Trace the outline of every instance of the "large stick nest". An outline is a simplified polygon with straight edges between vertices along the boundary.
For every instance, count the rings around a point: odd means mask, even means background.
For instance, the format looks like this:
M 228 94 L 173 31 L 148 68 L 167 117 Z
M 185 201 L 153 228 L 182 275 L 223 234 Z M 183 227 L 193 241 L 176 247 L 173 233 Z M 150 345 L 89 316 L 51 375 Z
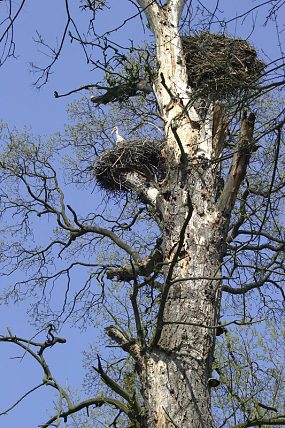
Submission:
M 129 189 L 127 182 L 127 174 L 136 172 L 150 180 L 159 180 L 163 178 L 165 174 L 166 168 L 164 159 L 161 154 L 161 151 L 164 146 L 164 141 L 156 140 L 134 140 L 132 141 L 126 141 L 118 144 L 97 158 L 94 170 L 96 178 L 100 186 L 106 190 L 111 191 L 125 191 Z
M 236 39 L 223 35 L 205 32 L 191 36 L 182 36 L 182 44 L 185 55 L 189 79 L 189 83 L 198 96 L 202 96 L 213 99 L 226 99 L 237 96 L 249 89 L 256 87 L 259 80 L 265 67 L 265 63 L 258 59 L 256 51 L 247 41 L 240 39 Z

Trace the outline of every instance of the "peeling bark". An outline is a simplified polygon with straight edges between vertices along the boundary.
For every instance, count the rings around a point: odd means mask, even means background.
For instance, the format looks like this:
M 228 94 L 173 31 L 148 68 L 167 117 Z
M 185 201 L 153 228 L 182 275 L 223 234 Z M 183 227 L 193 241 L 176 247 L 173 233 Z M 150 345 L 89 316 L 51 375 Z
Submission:
M 163 9 L 153 2 L 142 0 L 138 3 L 146 9 L 147 18 L 155 35 L 158 63 L 159 67 L 154 87 L 161 115 L 165 123 L 166 143 L 163 153 L 169 167 L 165 180 L 153 186 L 144 178 L 136 174 L 129 174 L 127 178 L 129 185 L 143 199 L 152 205 L 161 221 L 162 227 L 162 260 L 165 281 L 158 315 L 157 326 L 151 346 L 146 348 L 137 359 L 139 363 L 137 368 L 141 379 L 145 410 L 145 427 L 152 428 L 182 427 L 187 428 L 213 427 L 210 399 L 210 383 L 215 340 L 215 326 L 219 320 L 221 280 L 221 264 L 224 253 L 228 219 L 218 207 L 221 176 L 219 163 L 213 161 L 219 157 L 223 146 L 227 123 L 223 104 L 210 105 L 202 120 L 191 101 L 191 95 L 181 42 L 178 32 L 178 21 L 184 1 L 169 1 Z
M 215 345 L 216 328 L 219 318 L 221 295 L 221 266 L 224 254 L 230 214 L 247 167 L 252 149 L 252 138 L 254 123 L 254 114 L 243 118 L 236 150 L 226 183 L 221 191 L 222 180 L 219 159 L 223 148 L 228 121 L 223 103 L 210 104 L 202 117 L 195 108 L 178 30 L 178 22 L 184 4 L 184 0 L 169 0 L 163 8 L 151 0 L 138 0 L 138 4 L 143 8 L 155 37 L 158 65 L 157 77 L 154 83 L 154 89 L 161 115 L 165 124 L 166 142 L 162 154 L 169 168 L 163 182 L 154 182 L 148 177 L 135 172 L 128 173 L 125 177 L 128 187 L 137 193 L 141 200 L 152 206 L 155 216 L 160 222 L 162 241 L 159 262 L 163 267 L 164 283 L 158 313 L 156 329 L 151 344 L 141 346 L 121 336 L 117 330 L 113 333 L 114 339 L 135 358 L 142 385 L 145 412 L 143 426 L 149 428 L 213 428 L 210 397 L 210 389 L 212 385 L 212 364 Z M 141 275 L 146 267 L 140 262 L 134 267 L 126 269 L 122 268 L 111 274 L 120 279 L 135 280 L 135 274 Z
M 208 381 L 211 376 L 211 370 L 215 341 L 215 329 L 210 327 L 217 325 L 219 319 L 221 278 L 221 264 L 224 252 L 225 235 L 227 230 L 227 219 L 220 215 L 217 209 L 218 192 L 216 167 L 205 159 L 190 165 L 186 179 L 180 173 L 175 181 L 170 179 L 168 184 L 175 183 L 170 190 L 171 195 L 167 201 L 162 199 L 164 232 L 163 250 L 165 269 L 165 305 L 163 313 L 159 313 L 161 330 L 152 350 L 145 358 L 145 371 L 141 374 L 148 418 L 148 427 L 212 427 L 210 400 L 210 386 Z M 189 204 L 187 193 L 191 194 L 191 204 Z

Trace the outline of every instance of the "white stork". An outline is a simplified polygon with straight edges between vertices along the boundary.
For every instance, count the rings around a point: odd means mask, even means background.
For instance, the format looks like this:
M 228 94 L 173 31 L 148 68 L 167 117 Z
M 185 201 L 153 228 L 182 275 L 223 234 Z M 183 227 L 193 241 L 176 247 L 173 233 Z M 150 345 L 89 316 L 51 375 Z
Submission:
M 118 127 L 115 126 L 112 130 L 111 135 L 115 134 L 115 138 L 116 138 L 115 142 L 118 143 L 123 142 L 126 140 L 120 135 L 119 135 L 118 131 Z

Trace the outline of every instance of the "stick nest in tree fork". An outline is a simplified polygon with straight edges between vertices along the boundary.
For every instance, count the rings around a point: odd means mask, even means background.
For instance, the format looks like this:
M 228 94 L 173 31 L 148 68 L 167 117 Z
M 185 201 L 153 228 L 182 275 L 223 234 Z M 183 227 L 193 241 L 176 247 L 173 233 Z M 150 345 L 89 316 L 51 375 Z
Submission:
M 185 56 L 190 85 L 199 97 L 203 96 L 208 99 L 227 99 L 239 96 L 248 89 L 252 89 L 256 87 L 265 67 L 265 63 L 258 59 L 256 51 L 247 41 L 240 39 L 236 39 L 223 35 L 205 32 L 191 36 L 182 36 L 182 44 Z
M 118 144 L 97 158 L 94 170 L 95 176 L 100 186 L 106 190 L 114 192 L 121 191 L 126 191 L 130 188 L 127 183 L 127 173 L 137 173 L 151 180 L 161 180 L 165 176 L 166 168 L 165 161 L 160 152 L 164 146 L 164 141 L 158 140 L 152 140 L 146 139 L 142 140 L 125 141 Z

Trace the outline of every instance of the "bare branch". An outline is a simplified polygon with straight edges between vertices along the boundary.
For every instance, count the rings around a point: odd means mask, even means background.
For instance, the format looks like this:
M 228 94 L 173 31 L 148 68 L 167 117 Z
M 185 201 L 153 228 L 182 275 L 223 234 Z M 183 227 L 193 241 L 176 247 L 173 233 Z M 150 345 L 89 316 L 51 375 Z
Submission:
M 154 336 L 152 340 L 151 347 L 155 347 L 158 343 L 161 336 L 162 331 L 164 323 L 163 316 L 164 318 L 164 312 L 170 287 L 172 283 L 172 277 L 176 263 L 177 263 L 183 244 L 185 235 L 185 231 L 190 220 L 192 215 L 193 209 L 191 201 L 189 194 L 188 195 L 188 211 L 185 219 L 180 231 L 179 240 L 177 243 L 176 251 L 174 255 L 168 270 L 167 276 L 165 280 L 159 308 L 157 316 L 157 321 L 156 328 Z
M 110 326 L 105 329 L 105 330 L 110 338 L 116 342 L 123 350 L 129 353 L 137 360 L 140 360 L 141 356 L 141 350 L 139 345 L 136 340 L 137 339 L 125 337 L 127 336 L 115 326 Z
M 99 355 L 97 354 L 98 367 L 92 366 L 95 371 L 99 374 L 101 378 L 107 386 L 111 388 L 113 391 L 119 395 L 128 402 L 130 403 L 132 399 L 132 397 L 116 382 L 109 376 L 107 374 L 103 369 Z
M 245 112 L 241 125 L 237 146 L 237 150 L 233 157 L 231 168 L 218 203 L 219 210 L 225 215 L 231 212 L 234 203 L 241 183 L 245 176 L 251 153 L 253 149 L 252 144 L 253 131 L 254 129 L 255 116 L 252 112 L 247 119 L 246 113 Z
M 155 273 L 160 272 L 163 261 L 163 255 L 160 247 L 161 243 L 160 239 L 157 240 L 157 245 L 149 256 L 143 259 L 140 264 L 136 266 L 131 263 L 128 265 L 124 265 L 118 268 L 112 268 L 107 271 L 107 278 L 111 279 L 115 278 L 120 281 L 133 281 L 137 275 L 142 276 L 148 277 L 151 273 Z
M 23 400 L 29 395 L 41 387 L 47 384 L 45 383 L 47 382 L 42 382 L 42 383 L 34 387 L 27 392 L 21 397 L 12 405 L 4 411 L 0 413 L 0 417 L 1 416 L 5 415 L 13 409 Z
M 103 396 L 101 397 L 97 397 L 85 400 L 76 405 L 71 406 L 67 411 L 63 411 L 49 419 L 46 423 L 39 426 L 45 428 L 49 427 L 59 418 L 63 419 L 64 422 L 67 422 L 68 416 L 78 412 L 83 409 L 87 409 L 91 406 L 100 407 L 106 404 L 107 405 L 114 407 L 129 416 L 130 411 L 127 405 L 119 400 L 109 397 Z
M 15 14 L 13 16 L 12 9 L 12 2 L 13 1 L 9 0 L 9 7 L 8 5 L 9 15 L 3 21 L 1 17 L 1 26 L 3 30 L 2 36 L 0 33 L 0 45 L 3 43 L 2 53 L 0 57 L 0 67 L 4 64 L 8 58 L 13 57 L 15 52 L 14 29 L 14 25 L 22 9 L 25 4 L 26 0 L 22 0 Z M 8 21 L 8 25 L 5 27 L 6 22 L 4 21 Z M 2 9 L 5 6 L 1 4 Z
M 279 426 L 284 426 L 285 424 L 285 415 L 280 415 L 280 416 L 269 418 L 259 418 L 235 425 L 231 428 L 243 428 L 256 427 L 254 426 L 260 427 L 264 425 L 267 426 L 272 426 L 270 425 Z
M 54 91 L 54 96 L 55 98 L 59 98 L 71 95 L 71 94 L 79 92 L 83 90 L 89 90 L 93 88 L 102 89 L 107 89 L 107 88 L 99 86 L 96 84 L 86 84 L 88 85 L 79 86 L 81 87 L 72 90 L 68 92 L 64 93 L 61 94 L 56 91 Z
M 124 100 L 130 97 L 137 96 L 141 93 L 150 94 L 153 90 L 152 85 L 146 80 L 142 80 L 135 83 L 129 84 L 123 84 L 116 86 L 108 88 L 103 88 L 106 90 L 105 94 L 91 97 L 92 102 L 98 105 L 103 104 L 107 104 L 111 102 L 120 101 Z
M 130 261 L 132 268 L 134 279 L 133 290 L 130 296 L 130 298 L 132 305 L 135 319 L 137 334 L 141 346 L 144 347 L 145 345 L 145 338 L 143 326 L 137 298 L 138 298 L 139 285 L 135 271 L 135 268 L 132 262 L 132 260 L 130 260 Z

